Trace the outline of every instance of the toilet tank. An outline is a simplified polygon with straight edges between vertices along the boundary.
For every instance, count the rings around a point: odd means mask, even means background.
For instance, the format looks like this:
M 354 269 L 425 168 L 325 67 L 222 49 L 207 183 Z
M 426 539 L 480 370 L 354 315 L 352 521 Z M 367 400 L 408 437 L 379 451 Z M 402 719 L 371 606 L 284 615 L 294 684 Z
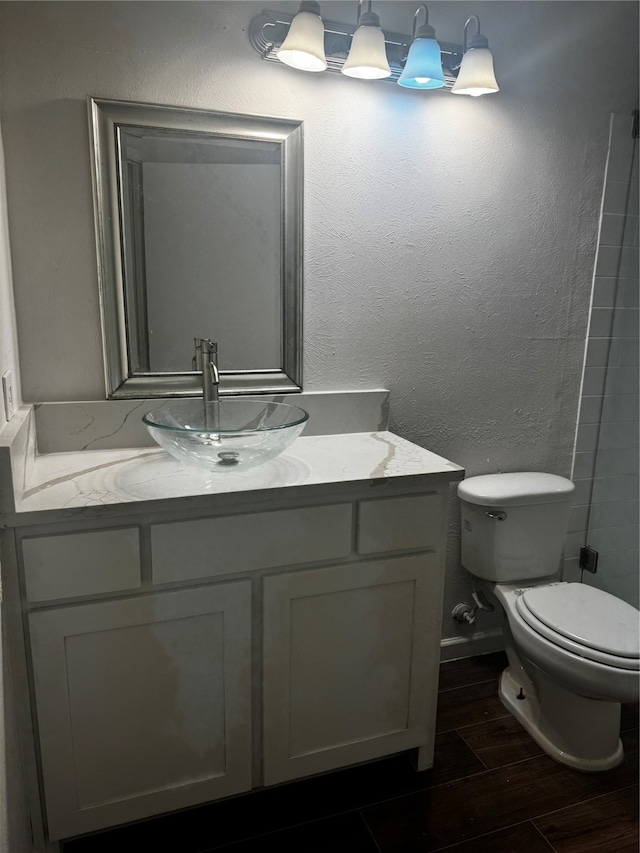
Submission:
M 570 481 L 555 475 L 531 472 L 483 475 L 466 479 L 458 485 L 458 494 L 461 500 L 462 530 L 462 566 L 475 576 L 494 582 L 511 582 L 552 576 L 559 570 L 574 484 Z

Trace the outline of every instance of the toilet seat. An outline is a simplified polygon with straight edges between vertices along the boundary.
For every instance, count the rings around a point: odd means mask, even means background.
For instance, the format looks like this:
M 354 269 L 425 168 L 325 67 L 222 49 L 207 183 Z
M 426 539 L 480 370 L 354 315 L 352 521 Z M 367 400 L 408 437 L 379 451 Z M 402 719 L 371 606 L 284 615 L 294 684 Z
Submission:
M 553 644 L 583 658 L 619 669 L 640 671 L 640 642 L 638 632 L 638 613 L 633 607 L 603 591 L 583 584 L 571 583 L 558 583 L 532 587 L 524 590 L 516 598 L 516 611 L 529 628 Z

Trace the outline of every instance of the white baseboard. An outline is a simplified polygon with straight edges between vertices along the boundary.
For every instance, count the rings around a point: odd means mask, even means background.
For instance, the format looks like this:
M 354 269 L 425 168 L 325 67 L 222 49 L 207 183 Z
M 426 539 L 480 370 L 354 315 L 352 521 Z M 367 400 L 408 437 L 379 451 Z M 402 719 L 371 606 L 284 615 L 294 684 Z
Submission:
M 504 644 L 502 628 L 495 628 L 487 630 L 475 632 L 466 636 L 461 636 L 441 639 L 441 662 L 449 661 L 504 650 Z

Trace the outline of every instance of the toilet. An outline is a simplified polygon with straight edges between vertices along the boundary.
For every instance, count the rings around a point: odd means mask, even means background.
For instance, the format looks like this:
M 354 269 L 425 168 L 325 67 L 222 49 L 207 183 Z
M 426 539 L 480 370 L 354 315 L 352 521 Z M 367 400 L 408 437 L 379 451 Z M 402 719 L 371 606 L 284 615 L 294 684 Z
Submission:
M 569 480 L 552 474 L 524 472 L 475 476 L 462 481 L 458 487 L 462 520 L 462 566 L 479 580 L 479 588 L 504 610 L 505 648 L 509 664 L 501 676 L 499 690 L 501 700 L 543 750 L 560 763 L 585 771 L 603 771 L 619 765 L 624 757 L 619 735 L 621 702 L 637 702 L 640 682 L 640 611 L 608 593 L 585 584 L 557 581 L 574 485 Z

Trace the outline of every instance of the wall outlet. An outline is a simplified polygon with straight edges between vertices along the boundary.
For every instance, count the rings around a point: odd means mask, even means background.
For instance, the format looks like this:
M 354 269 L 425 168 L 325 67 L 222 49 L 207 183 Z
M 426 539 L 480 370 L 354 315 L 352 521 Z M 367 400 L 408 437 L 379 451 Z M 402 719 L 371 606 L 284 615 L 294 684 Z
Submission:
M 5 417 L 7 421 L 10 421 L 15 411 L 15 395 L 12 372 L 10 371 L 6 371 L 2 378 L 2 385 L 4 404 Z

